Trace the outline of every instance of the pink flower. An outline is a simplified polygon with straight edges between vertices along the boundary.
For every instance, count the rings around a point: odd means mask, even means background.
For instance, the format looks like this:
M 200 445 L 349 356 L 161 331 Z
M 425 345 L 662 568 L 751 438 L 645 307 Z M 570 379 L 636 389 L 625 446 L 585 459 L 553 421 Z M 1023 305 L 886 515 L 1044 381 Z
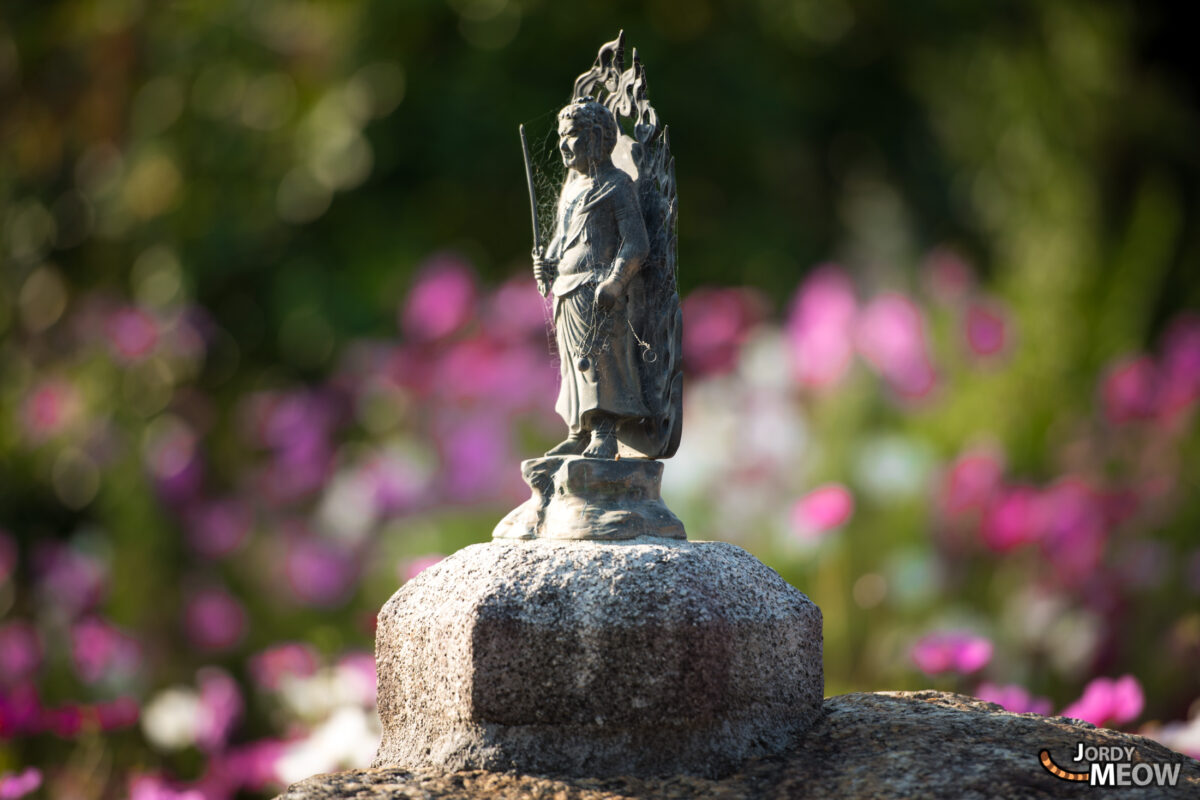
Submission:
M 497 477 L 513 473 L 509 468 L 514 461 L 511 451 L 510 427 L 505 420 L 485 414 L 457 420 L 452 424 L 447 424 L 441 438 L 443 461 L 442 485 L 447 496 L 456 501 L 476 502 L 494 497 L 506 487 Z
M 1107 528 L 1102 500 L 1093 489 L 1080 479 L 1068 476 L 1058 481 L 1042 494 L 1040 504 L 1043 527 L 1043 546 L 1061 579 L 1073 583 L 1094 572 L 1103 558 L 1107 536 Z
M 40 382 L 25 399 L 21 417 L 23 426 L 34 442 L 41 441 L 58 433 L 66 428 L 79 416 L 82 404 L 80 396 L 73 385 L 61 378 L 50 378 Z
M 920 311 L 910 299 L 897 293 L 885 293 L 872 300 L 863 311 L 857 324 L 857 344 L 860 353 L 887 382 L 892 389 L 905 398 L 915 399 L 927 396 L 933 390 L 936 378 L 929 355 L 924 322 Z
M 831 483 L 816 488 L 797 501 L 793 506 L 791 513 L 793 529 L 802 537 L 812 539 L 843 525 L 850 519 L 854 510 L 854 498 L 850 491 L 842 484 Z
M 202 501 L 194 505 L 186 515 L 189 542 L 195 551 L 209 558 L 220 558 L 233 552 L 244 542 L 248 535 L 253 522 L 251 513 L 240 500 L 229 498 L 221 500 Z
M 983 358 L 999 355 L 1005 349 L 1008 338 L 1008 323 L 1005 313 L 995 303 L 972 302 L 968 308 L 965 323 L 966 340 L 972 353 Z
M 17 620 L 0 626 L 0 685 L 14 685 L 24 680 L 37 670 L 42 660 L 42 649 L 40 639 L 35 628 L 29 623 Z
M 962 300 L 970 290 L 974 282 L 971 267 L 953 250 L 946 248 L 939 248 L 928 255 L 924 265 L 924 283 L 934 298 L 943 305 L 952 305 Z
M 987 682 L 979 684 L 974 695 L 983 701 L 995 703 L 1013 713 L 1034 713 L 1044 715 L 1049 715 L 1052 707 L 1050 699 L 1043 697 L 1034 697 L 1026 688 L 1013 684 L 1001 686 Z
M 534 282 L 531 277 L 517 277 L 509 280 L 496 289 L 487 300 L 483 327 L 491 338 L 503 341 L 518 341 L 531 340 L 544 342 L 550 312 L 547 307 L 547 301 L 539 296 Z
M 127 361 L 137 361 L 150 354 L 156 346 L 159 336 L 159 325 L 148 313 L 133 307 L 119 310 L 110 316 L 105 326 L 105 330 L 114 351 L 118 356 Z
M 1101 392 L 1105 416 L 1114 425 L 1126 424 L 1133 421 L 1149 419 L 1154 416 L 1158 406 L 1158 371 L 1150 357 L 1142 356 L 1120 360 L 1109 368 L 1102 381 Z
M 801 285 L 792 301 L 786 324 L 786 333 L 792 347 L 794 373 L 801 385 L 817 388 L 830 387 L 840 382 L 850 367 L 853 354 L 853 331 L 857 307 L 853 284 L 843 269 L 834 265 L 824 265 L 811 273 Z
M 1166 332 L 1161 367 L 1161 388 L 1159 402 L 1159 411 L 1163 416 L 1170 418 L 1192 407 L 1200 397 L 1200 314 L 1188 313 L 1176 319 Z
M 130 781 L 129 800 L 209 800 L 199 789 L 174 786 L 160 776 L 140 774 L 132 776 Z
M 682 302 L 683 324 L 682 341 L 684 364 L 690 373 L 696 375 L 727 372 L 735 366 L 739 351 L 753 326 L 762 319 L 763 299 L 746 289 L 730 289 L 700 288 L 690 293 Z
M 207 588 L 194 593 L 186 602 L 184 612 L 185 630 L 191 642 L 200 649 L 210 651 L 223 651 L 234 647 L 243 636 L 247 625 L 246 614 L 240 603 L 226 590 L 218 588 Z
M 111 731 L 130 727 L 138 721 L 140 710 L 135 699 L 128 697 L 122 697 L 111 701 L 98 703 L 93 707 L 95 712 L 97 721 L 102 731 Z
M 282 782 L 276 766 L 287 750 L 287 743 L 275 740 L 260 740 L 232 748 L 225 753 L 213 756 L 209 767 L 214 773 L 218 771 L 229 778 L 228 783 L 235 787 L 241 787 L 251 792 L 263 792 L 270 788 L 282 788 Z
M 353 590 L 353 582 L 357 572 L 357 567 L 353 555 L 331 542 L 309 536 L 292 539 L 288 544 L 284 560 L 284 567 L 288 584 L 297 599 L 308 605 L 330 607 L 342 604 Z
M 1141 713 L 1144 706 L 1144 696 L 1142 688 L 1136 678 L 1131 675 L 1125 675 L 1117 679 L 1100 677 L 1093 680 L 1088 684 L 1080 698 L 1062 710 L 1061 716 L 1084 720 L 1098 726 L 1120 725 L 1131 721 Z
M 276 690 L 280 688 L 286 679 L 292 676 L 307 677 L 315 673 L 317 666 L 317 655 L 315 650 L 307 644 L 290 642 L 277 645 L 260 652 L 251 659 L 249 667 L 251 676 L 258 685 L 267 689 Z
M 413 579 L 427 568 L 443 560 L 445 556 L 441 554 L 428 554 L 403 561 L 399 566 L 399 574 L 401 579 L 406 582 Z
M 1002 460 L 994 453 L 984 448 L 966 451 L 955 460 L 943 478 L 940 495 L 941 506 L 944 514 L 949 517 L 956 517 L 969 512 L 980 512 L 987 508 L 999 489 L 1003 470 Z
M 920 670 L 931 676 L 951 672 L 962 674 L 974 673 L 985 666 L 990 660 L 993 653 L 993 645 L 988 639 L 963 631 L 945 631 L 931 633 L 924 636 L 915 643 L 910 654 L 913 661 Z
M 115 627 L 96 617 L 91 617 L 78 622 L 71 630 L 72 656 L 77 674 L 86 683 L 95 683 L 115 673 L 124 676 L 133 675 L 141 665 L 141 650 L 138 642 Z
M 235 680 L 227 672 L 214 667 L 201 668 L 197 675 L 199 688 L 200 704 L 196 734 L 197 747 L 208 752 L 223 750 L 234 727 L 241 716 L 243 709 L 242 695 Z
M 404 303 L 401 321 L 404 332 L 415 339 L 434 340 L 445 337 L 461 328 L 473 315 L 476 302 L 476 291 L 473 275 L 465 262 L 455 255 L 441 254 L 431 258 L 422 268 Z
M 35 767 L 29 767 L 19 772 L 7 772 L 0 775 L 0 800 L 14 800 L 32 793 L 41 787 L 43 778 L 42 773 Z
M 1007 552 L 1038 539 L 1041 531 L 1041 508 L 1037 491 L 1029 487 L 1018 486 L 1002 489 L 987 506 L 980 528 L 981 536 L 986 546 L 995 553 Z
M 352 687 L 357 700 L 363 707 L 370 708 L 375 706 L 377 698 L 377 677 L 376 662 L 373 653 L 361 651 L 347 653 L 339 659 L 337 669 Z
M 0 740 L 41 731 L 44 711 L 36 689 L 31 682 L 23 682 L 10 689 L 0 685 Z
M 39 592 L 47 603 L 63 610 L 73 617 L 97 605 L 104 595 L 106 589 L 107 571 L 104 565 L 93 556 L 59 543 L 42 543 L 34 552 L 34 567 L 39 576 Z

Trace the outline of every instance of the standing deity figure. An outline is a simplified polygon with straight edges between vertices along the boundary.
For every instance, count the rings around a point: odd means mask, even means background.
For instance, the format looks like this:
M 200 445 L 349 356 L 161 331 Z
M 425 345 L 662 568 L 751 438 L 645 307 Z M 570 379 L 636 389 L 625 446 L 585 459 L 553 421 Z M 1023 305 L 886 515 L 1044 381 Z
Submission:
M 624 69 L 622 37 L 602 48 L 595 66 L 576 81 L 574 100 L 558 114 L 559 149 L 566 172 L 558 200 L 554 234 L 545 248 L 535 246 L 532 265 L 540 288 L 551 293 L 562 378 L 555 409 L 568 425 L 568 437 L 547 452 L 547 456 L 581 455 L 602 460 L 622 457 L 667 458 L 678 448 L 681 421 L 680 314 L 675 278 L 675 199 L 673 166 L 666 135 L 645 95 L 645 75 L 635 50 L 631 69 Z M 620 118 L 632 119 L 633 138 L 621 131 Z M 607 95 L 601 101 L 590 92 Z

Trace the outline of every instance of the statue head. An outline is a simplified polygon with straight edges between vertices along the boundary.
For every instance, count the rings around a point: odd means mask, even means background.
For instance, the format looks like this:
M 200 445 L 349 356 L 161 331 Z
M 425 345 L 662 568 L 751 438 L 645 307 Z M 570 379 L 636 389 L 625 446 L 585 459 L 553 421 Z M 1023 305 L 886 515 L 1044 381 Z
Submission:
M 565 166 L 587 174 L 610 159 L 617 140 L 618 130 L 616 120 L 609 109 L 589 97 L 575 101 L 561 110 L 558 115 L 558 128 L 560 148 Z

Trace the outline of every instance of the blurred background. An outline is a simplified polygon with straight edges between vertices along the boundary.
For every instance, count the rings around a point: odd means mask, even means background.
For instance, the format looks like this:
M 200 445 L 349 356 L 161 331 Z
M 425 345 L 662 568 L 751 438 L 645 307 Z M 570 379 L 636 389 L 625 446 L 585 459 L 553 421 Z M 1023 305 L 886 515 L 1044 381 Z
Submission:
M 686 419 L 683 449 L 666 465 L 664 495 L 694 537 L 735 541 L 767 562 L 824 608 L 827 693 L 931 687 L 975 694 L 1017 711 L 1063 714 L 1146 734 L 1200 757 L 1200 315 L 1199 81 L 1184 67 L 1191 42 L 1163 2 L 778 0 L 281 2 L 277 0 L 7 0 L 0 18 L 0 785 L 4 797 L 183 799 L 266 797 L 311 773 L 368 764 L 376 742 L 372 637 L 375 612 L 397 587 L 445 554 L 488 538 L 495 521 L 527 496 L 517 464 L 561 438 L 546 310 L 530 279 L 528 205 L 516 125 L 528 124 L 543 155 L 554 114 L 602 44 L 623 28 L 647 66 L 651 99 L 671 129 L 680 193 L 679 279 L 685 307 Z

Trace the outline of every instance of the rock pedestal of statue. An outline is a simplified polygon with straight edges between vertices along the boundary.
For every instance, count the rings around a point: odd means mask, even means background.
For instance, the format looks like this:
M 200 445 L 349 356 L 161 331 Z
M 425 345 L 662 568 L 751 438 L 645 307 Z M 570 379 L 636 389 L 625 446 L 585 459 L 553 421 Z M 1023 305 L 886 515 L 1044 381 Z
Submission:
M 780 752 L 819 717 L 823 696 L 821 612 L 809 599 L 748 553 L 731 544 L 642 538 L 625 541 L 499 541 L 467 547 L 425 571 L 395 594 L 379 614 L 376 651 L 379 679 L 379 710 L 385 733 L 374 766 L 450 770 L 470 768 L 588 776 L 692 774 L 714 776 L 731 772 L 749 757 Z

